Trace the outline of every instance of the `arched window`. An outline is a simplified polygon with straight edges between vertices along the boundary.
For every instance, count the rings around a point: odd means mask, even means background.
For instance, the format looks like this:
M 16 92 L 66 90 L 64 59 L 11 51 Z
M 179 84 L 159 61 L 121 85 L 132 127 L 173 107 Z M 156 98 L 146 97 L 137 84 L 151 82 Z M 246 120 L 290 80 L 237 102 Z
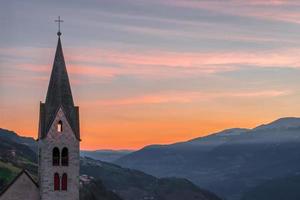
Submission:
M 57 132 L 62 132 L 63 130 L 63 124 L 61 120 L 60 120 L 57 125 Z
M 53 166 L 59 166 L 60 162 L 60 152 L 58 148 L 56 146 L 53 150 L 52 158 L 53 164 Z
M 66 191 L 68 186 L 67 187 L 68 183 L 67 185 L 68 179 L 67 181 L 68 178 L 66 173 L 64 173 L 62 177 L 62 190 Z
M 68 154 L 68 148 L 64 147 L 62 151 L 62 163 L 61 161 L 62 165 L 63 166 L 68 166 L 69 157 Z
M 60 178 L 58 173 L 55 173 L 54 176 L 54 191 L 56 191 L 60 190 Z

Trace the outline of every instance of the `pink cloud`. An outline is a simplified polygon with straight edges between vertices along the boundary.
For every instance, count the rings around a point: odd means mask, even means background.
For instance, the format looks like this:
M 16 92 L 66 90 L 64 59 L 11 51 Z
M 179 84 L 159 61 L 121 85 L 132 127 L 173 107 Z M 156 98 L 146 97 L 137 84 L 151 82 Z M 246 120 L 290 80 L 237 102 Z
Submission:
M 65 50 L 65 56 L 69 73 L 75 75 L 80 75 L 81 78 L 93 79 L 95 80 L 99 78 L 110 79 L 120 76 L 130 76 L 154 79 L 181 77 L 190 77 L 202 75 L 208 75 L 218 73 L 238 70 L 244 67 L 252 67 L 256 68 L 263 67 L 300 68 L 300 49 L 284 49 L 268 51 L 248 51 L 202 52 L 189 52 L 185 53 L 160 51 L 149 51 L 139 52 L 90 48 L 78 48 L 68 49 Z M 52 65 L 52 59 L 50 63 L 36 64 L 27 63 L 23 61 L 19 63 L 14 64 L 14 69 L 22 71 L 40 72 L 49 75 Z M 80 84 L 80 79 L 76 81 Z M 2 78 L 6 75 L 3 73 Z
M 18 64 L 14 67 L 20 70 L 30 71 L 35 72 L 47 72 L 47 74 L 50 70 L 50 67 L 46 65 L 32 64 Z
M 265 90 L 261 91 L 257 91 L 237 92 L 207 92 L 189 91 L 185 92 L 181 91 L 158 93 L 154 94 L 150 94 L 132 97 L 113 99 L 98 100 L 91 102 L 82 102 L 83 107 L 84 106 L 125 106 L 131 105 L 152 104 L 176 103 L 189 103 L 197 101 L 205 101 L 222 98 L 269 98 L 290 95 L 292 92 L 288 90 Z
M 285 49 L 269 51 L 255 51 L 241 52 L 237 51 L 229 52 L 221 52 L 193 53 L 165 52 L 161 51 L 153 52 L 125 52 L 109 50 L 85 49 L 86 50 L 79 50 L 84 53 L 79 56 L 70 57 L 69 60 L 71 60 L 75 63 L 88 63 L 85 65 L 97 67 L 97 62 L 100 67 L 103 65 L 110 66 L 117 66 L 115 67 L 106 67 L 113 72 L 117 72 L 124 73 L 129 72 L 129 74 L 136 72 L 151 73 L 151 70 L 155 72 L 166 69 L 166 70 L 191 71 L 194 73 L 215 73 L 225 71 L 229 71 L 238 69 L 237 65 L 247 65 L 255 67 L 281 67 L 296 68 L 300 67 L 300 49 Z

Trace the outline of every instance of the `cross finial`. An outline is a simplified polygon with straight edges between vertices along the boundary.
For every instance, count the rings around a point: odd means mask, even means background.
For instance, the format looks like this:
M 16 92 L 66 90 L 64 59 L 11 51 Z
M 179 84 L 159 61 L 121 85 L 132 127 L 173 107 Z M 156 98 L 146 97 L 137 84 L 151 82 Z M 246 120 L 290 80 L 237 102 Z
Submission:
M 59 16 L 58 15 L 58 20 L 56 20 L 54 21 L 58 23 L 58 30 L 57 35 L 60 36 L 61 35 L 60 28 L 60 23 L 65 22 L 59 18 L 61 17 Z

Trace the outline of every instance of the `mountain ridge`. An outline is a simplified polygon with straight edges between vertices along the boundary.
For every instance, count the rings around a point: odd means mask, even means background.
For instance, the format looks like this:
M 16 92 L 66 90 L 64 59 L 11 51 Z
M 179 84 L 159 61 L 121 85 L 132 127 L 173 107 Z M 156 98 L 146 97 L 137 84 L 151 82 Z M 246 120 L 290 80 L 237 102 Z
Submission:
M 286 128 L 290 127 L 291 128 L 300 127 L 300 118 L 296 117 L 282 117 L 284 118 L 280 118 L 267 124 L 263 124 L 258 126 L 253 129 L 256 130 L 263 129 L 280 128 Z
M 147 145 L 140 149 L 141 150 L 145 149 L 146 148 L 150 148 L 163 147 L 173 145 L 179 145 L 183 143 L 187 143 L 190 142 L 192 143 L 197 142 L 201 140 L 207 140 L 213 137 L 239 136 L 240 134 L 249 133 L 252 131 L 256 131 L 263 130 L 271 129 L 290 128 L 300 128 L 300 118 L 298 117 L 282 117 L 270 122 L 265 124 L 259 125 L 253 128 L 230 128 L 215 132 L 209 134 L 205 136 L 202 136 L 194 138 L 184 141 L 180 141 L 169 144 L 153 144 Z M 283 123 L 285 123 L 285 126 L 283 126 Z
M 153 145 L 144 147 L 140 150 L 127 155 L 114 162 L 121 166 L 140 170 L 159 177 L 177 175 L 178 177 L 187 178 L 197 184 L 205 187 L 219 195 L 231 200 L 237 200 L 248 190 L 266 180 L 283 176 L 292 176 L 300 171 L 300 139 L 300 118 L 292 118 L 281 118 L 264 125 L 256 127 L 252 129 L 229 129 L 212 134 L 207 136 L 168 145 Z

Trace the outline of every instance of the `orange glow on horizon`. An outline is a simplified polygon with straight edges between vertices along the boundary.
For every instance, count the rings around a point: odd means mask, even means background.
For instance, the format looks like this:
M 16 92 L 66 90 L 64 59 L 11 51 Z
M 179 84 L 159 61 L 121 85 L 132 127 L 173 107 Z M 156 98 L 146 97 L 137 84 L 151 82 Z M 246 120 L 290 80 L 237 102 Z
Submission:
M 214 133 L 229 128 L 252 128 L 263 123 L 267 123 L 275 119 L 271 116 L 268 120 L 261 118 L 254 118 L 236 119 L 232 117 L 230 118 L 225 116 L 221 117 L 216 117 L 216 120 L 208 119 L 204 116 L 192 120 L 186 119 L 161 119 L 145 121 L 145 120 L 132 121 L 114 120 L 105 120 L 101 122 L 101 119 L 89 119 L 81 117 L 81 149 L 84 150 L 111 149 L 127 149 L 136 150 L 148 145 L 155 144 L 167 144 L 180 142 Z M 37 138 L 37 117 L 32 116 L 16 123 L 8 120 L 1 124 L 2 127 L 10 129 L 23 136 L 32 137 Z M 35 120 L 30 120 L 34 118 Z

